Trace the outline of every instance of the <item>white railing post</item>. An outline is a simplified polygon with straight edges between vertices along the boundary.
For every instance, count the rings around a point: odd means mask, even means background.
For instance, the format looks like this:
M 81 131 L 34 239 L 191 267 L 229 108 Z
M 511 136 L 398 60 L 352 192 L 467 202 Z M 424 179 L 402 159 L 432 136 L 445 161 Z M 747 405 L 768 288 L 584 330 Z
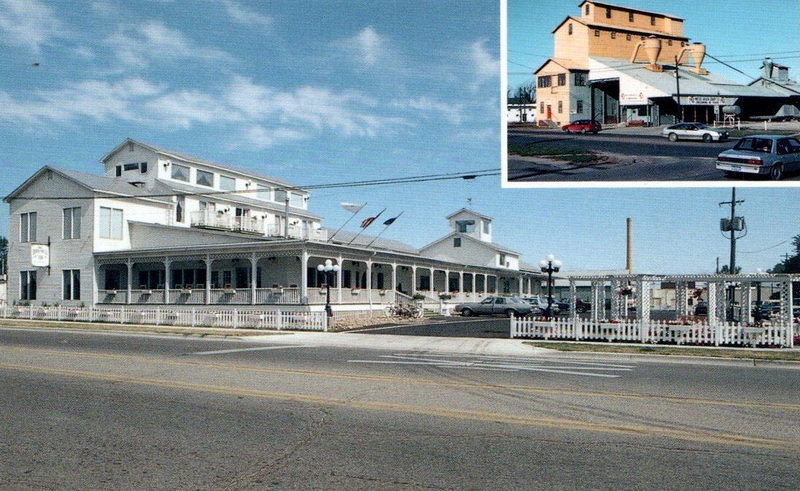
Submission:
M 279 330 L 283 329 L 282 328 L 282 310 L 281 312 L 280 310 L 276 312 L 276 328 Z
M 161 311 L 160 307 L 156 307 L 156 309 L 155 322 L 156 326 L 160 325 L 161 317 Z
M 329 324 L 331 317 L 328 316 L 326 311 L 323 314 L 323 322 L 322 320 L 323 326 L 323 332 L 327 332 L 329 328 Z
M 510 338 L 515 338 L 517 333 L 517 321 L 516 316 L 512 314 L 511 318 L 510 319 Z
M 721 323 L 717 322 L 715 322 L 713 326 L 714 334 L 714 342 L 715 346 L 719 346 L 721 344 L 722 334 L 722 327 Z M 709 303 L 709 305 L 709 310 L 711 307 Z
M 191 323 L 191 327 L 195 327 L 196 323 L 196 309 L 194 306 L 192 309 Z
M 239 310 L 235 309 L 233 311 L 233 319 L 232 324 L 234 329 L 237 329 L 238 327 L 238 311 Z

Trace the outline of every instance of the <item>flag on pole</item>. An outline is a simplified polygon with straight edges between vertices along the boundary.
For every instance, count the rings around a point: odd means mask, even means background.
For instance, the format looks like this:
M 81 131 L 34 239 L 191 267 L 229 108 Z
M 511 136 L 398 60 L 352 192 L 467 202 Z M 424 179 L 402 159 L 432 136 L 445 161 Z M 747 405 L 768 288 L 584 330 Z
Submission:
M 401 214 L 395 217 L 391 218 L 387 220 L 383 223 L 386 226 L 388 226 L 394 223 L 399 217 L 402 213 Z
M 366 204 L 367 203 L 361 204 L 356 204 L 343 202 L 339 204 L 346 210 L 354 214 L 358 213 Z
M 372 217 L 369 217 L 363 220 L 360 226 L 363 229 L 365 229 L 373 223 L 385 210 L 384 210 L 379 213 L 379 214 Z
M 401 213 L 396 216 L 385 221 L 383 223 L 385 226 L 383 230 L 375 237 L 373 239 L 368 245 L 367 243 L 367 247 L 371 246 L 374 242 L 378 240 L 383 233 L 387 230 L 389 226 L 395 222 L 403 213 L 402 211 Z

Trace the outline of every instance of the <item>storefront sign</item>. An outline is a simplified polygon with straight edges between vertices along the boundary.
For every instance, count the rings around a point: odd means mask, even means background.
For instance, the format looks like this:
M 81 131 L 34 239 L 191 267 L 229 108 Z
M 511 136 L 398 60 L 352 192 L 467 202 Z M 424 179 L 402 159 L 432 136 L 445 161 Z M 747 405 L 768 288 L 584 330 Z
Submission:
M 643 92 L 634 93 L 630 93 L 620 92 L 620 104 L 625 105 L 642 105 L 647 104 L 647 99 Z
M 50 263 L 50 257 L 49 246 L 44 244 L 31 244 L 31 265 L 34 267 L 49 267 Z
M 739 99 L 735 97 L 711 96 L 681 96 L 681 104 L 684 105 L 716 105 L 715 106 L 732 105 Z

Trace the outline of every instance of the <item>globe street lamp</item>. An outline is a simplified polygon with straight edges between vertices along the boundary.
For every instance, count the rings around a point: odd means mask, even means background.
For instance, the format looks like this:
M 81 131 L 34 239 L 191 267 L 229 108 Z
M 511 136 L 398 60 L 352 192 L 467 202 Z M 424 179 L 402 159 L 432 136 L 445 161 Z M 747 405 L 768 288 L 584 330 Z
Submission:
M 317 271 L 321 272 L 325 274 L 326 294 L 326 301 L 325 310 L 329 318 L 333 316 L 330 300 L 330 287 L 334 277 L 340 269 L 340 265 L 333 265 L 332 260 L 328 259 L 323 263 L 317 266 Z
M 553 281 L 552 276 L 554 272 L 558 272 L 562 265 L 561 261 L 555 259 L 554 254 L 549 254 L 545 259 L 541 260 L 539 264 L 542 272 L 548 274 L 548 280 L 547 284 L 548 288 L 548 293 L 546 318 L 549 320 L 551 316 L 552 300 L 552 293 Z

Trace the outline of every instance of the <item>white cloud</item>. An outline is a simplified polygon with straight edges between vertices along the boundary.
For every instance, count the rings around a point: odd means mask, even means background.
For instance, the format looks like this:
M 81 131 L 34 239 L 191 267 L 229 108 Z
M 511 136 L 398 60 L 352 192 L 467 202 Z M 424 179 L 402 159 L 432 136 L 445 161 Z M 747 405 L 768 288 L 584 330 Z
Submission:
M 373 27 L 367 26 L 358 33 L 351 37 L 334 42 L 334 47 L 345 52 L 352 61 L 370 66 L 374 65 L 378 62 L 388 57 L 389 51 L 389 44 L 387 39 L 376 32 Z
M 426 96 L 402 100 L 396 100 L 391 103 L 392 107 L 399 109 L 412 109 L 421 112 L 424 117 L 429 118 L 435 118 L 458 125 L 462 123 L 465 109 L 464 104 L 453 102 L 447 102 L 434 99 Z
M 97 0 L 91 3 L 91 9 L 98 14 L 104 16 L 110 17 L 118 14 L 119 10 L 118 6 L 113 4 L 108 0 Z
M 107 39 L 107 43 L 115 49 L 118 59 L 126 65 L 139 67 L 148 65 L 152 59 L 189 59 L 213 61 L 227 61 L 232 60 L 231 55 L 217 48 L 196 46 L 178 30 L 169 28 L 159 21 L 148 21 L 139 25 L 123 27 Z
M 273 128 L 269 129 L 260 125 L 256 125 L 246 129 L 243 133 L 243 143 L 258 149 L 262 149 L 282 143 L 307 139 L 313 136 L 305 132 L 297 129 L 281 128 Z
M 499 59 L 494 57 L 487 47 L 487 39 L 481 39 L 471 44 L 467 55 L 474 71 L 474 79 L 469 88 L 474 91 L 487 82 L 499 80 L 500 70 L 500 66 Z
M 242 5 L 232 0 L 222 0 L 222 3 L 229 17 L 236 22 L 244 25 L 268 27 L 272 25 L 273 19 L 269 17 L 248 9 Z
M 0 0 L 0 43 L 21 47 L 26 49 L 34 55 L 39 55 L 43 46 L 51 44 L 53 39 L 65 35 L 62 24 L 55 16 L 52 9 L 36 0 Z

